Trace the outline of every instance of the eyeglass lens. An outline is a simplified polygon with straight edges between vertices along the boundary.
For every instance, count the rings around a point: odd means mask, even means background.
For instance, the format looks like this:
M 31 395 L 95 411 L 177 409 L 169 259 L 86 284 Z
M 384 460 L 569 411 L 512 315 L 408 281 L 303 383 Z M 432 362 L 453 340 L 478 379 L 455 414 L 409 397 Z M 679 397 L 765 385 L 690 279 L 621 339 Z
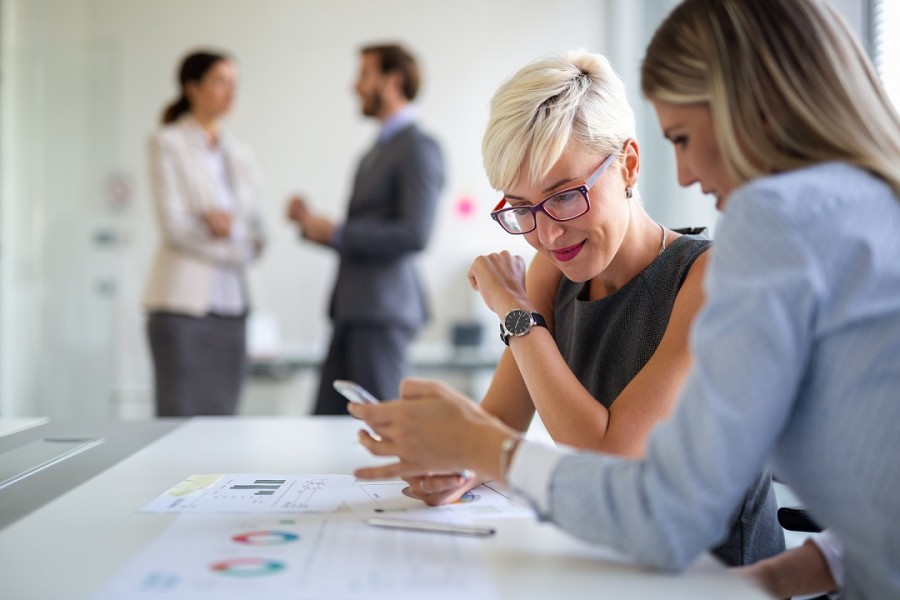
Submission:
M 588 209 L 587 199 L 580 189 L 574 189 L 561 192 L 548 198 L 537 206 L 538 210 L 542 210 L 554 220 L 561 221 L 573 219 L 585 213 Z M 507 209 L 501 212 L 498 216 L 504 228 L 511 232 L 528 232 L 536 227 L 536 216 L 532 206 Z

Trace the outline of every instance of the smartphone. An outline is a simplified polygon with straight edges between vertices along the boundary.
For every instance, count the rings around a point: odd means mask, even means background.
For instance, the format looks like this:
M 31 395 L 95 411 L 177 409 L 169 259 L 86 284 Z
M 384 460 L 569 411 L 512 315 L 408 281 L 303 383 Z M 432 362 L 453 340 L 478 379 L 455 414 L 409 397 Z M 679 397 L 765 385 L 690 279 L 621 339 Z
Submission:
M 347 380 L 333 380 L 333 387 L 340 393 L 350 401 L 359 404 L 378 404 L 379 402 L 375 397 L 364 388 L 355 382 Z
M 399 519 L 369 518 L 364 521 L 367 525 L 378 527 L 451 534 L 460 535 L 488 536 L 496 534 L 494 527 L 455 524 L 429 521 L 418 521 Z

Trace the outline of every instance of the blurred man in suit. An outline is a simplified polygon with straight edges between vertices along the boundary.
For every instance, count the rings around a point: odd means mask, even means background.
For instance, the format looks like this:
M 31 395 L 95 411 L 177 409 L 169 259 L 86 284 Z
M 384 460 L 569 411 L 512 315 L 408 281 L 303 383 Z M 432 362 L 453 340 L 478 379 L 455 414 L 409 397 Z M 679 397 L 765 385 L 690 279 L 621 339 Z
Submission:
M 400 380 L 409 372 L 408 348 L 428 316 L 427 300 L 414 265 L 415 256 L 426 247 L 431 233 L 438 197 L 444 183 L 444 164 L 439 144 L 416 125 L 412 103 L 419 89 L 420 73 L 415 58 L 400 45 L 374 45 L 361 48 L 359 76 L 355 86 L 363 115 L 377 119 L 381 125 L 377 142 L 359 162 L 345 220 L 342 224 L 313 212 L 301 196 L 290 199 L 287 218 L 297 223 L 304 239 L 335 249 L 341 258 L 329 310 L 333 327 L 331 343 L 321 370 L 315 415 L 346 414 L 346 400 L 332 388 L 333 379 L 352 379 L 381 399 L 398 397 Z

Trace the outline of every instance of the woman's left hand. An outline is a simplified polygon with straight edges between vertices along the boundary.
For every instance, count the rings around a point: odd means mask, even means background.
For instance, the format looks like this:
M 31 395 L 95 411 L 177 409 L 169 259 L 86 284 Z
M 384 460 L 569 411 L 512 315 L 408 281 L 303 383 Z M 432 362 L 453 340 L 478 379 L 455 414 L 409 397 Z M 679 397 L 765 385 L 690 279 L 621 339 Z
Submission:
M 502 319 L 511 308 L 531 309 L 531 304 L 526 291 L 526 267 L 524 259 L 520 256 L 513 255 L 507 251 L 477 257 L 468 271 L 468 277 L 471 287 L 480 293 L 486 305 Z

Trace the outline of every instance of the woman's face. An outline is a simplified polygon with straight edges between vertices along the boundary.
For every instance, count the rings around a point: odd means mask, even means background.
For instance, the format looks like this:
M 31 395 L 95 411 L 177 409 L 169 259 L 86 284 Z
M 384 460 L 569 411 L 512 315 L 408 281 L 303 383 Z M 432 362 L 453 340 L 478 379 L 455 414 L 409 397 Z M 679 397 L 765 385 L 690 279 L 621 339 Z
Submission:
M 630 182 L 621 161 L 613 159 L 607 168 L 589 190 L 590 209 L 584 214 L 571 220 L 561 222 L 551 219 L 546 213 L 538 212 L 536 216 L 536 229 L 523 235 L 530 245 L 554 263 L 570 280 L 580 282 L 589 280 L 601 274 L 607 269 L 619 250 L 628 228 L 631 200 L 626 199 L 625 188 Z M 583 185 L 607 157 L 570 144 L 545 178 L 534 184 L 517 183 L 505 193 L 505 197 L 510 206 L 535 205 L 553 194 Z M 637 160 L 637 145 L 629 146 L 629 152 Z M 528 180 L 524 167 L 518 181 Z
M 686 187 L 699 182 L 703 193 L 716 195 L 716 209 L 723 210 L 735 185 L 722 160 L 710 109 L 706 103 L 680 105 L 653 101 L 660 125 L 665 136 L 674 145 L 679 185 Z
M 229 112 L 234 101 L 237 77 L 237 70 L 233 63 L 226 60 L 222 60 L 215 63 L 205 74 L 199 82 L 190 82 L 186 88 L 192 111 L 207 118 L 220 118 Z

